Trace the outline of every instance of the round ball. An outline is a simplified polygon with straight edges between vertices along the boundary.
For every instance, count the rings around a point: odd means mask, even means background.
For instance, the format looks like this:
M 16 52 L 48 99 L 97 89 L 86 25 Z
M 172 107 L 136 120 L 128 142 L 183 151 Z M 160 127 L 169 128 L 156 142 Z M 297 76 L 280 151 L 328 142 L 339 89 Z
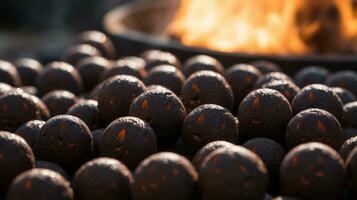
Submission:
M 22 172 L 26 170 L 30 169 L 34 167 L 35 158 L 33 153 L 31 149 L 24 139 L 16 135 L 9 132 L 0 131 L 0 178 L 1 176 L 0 183 L 0 194 L 2 193 L 4 194 L 7 190 L 8 186 L 15 177 Z
M 42 64 L 37 61 L 37 60 L 29 58 L 23 58 L 19 59 L 14 62 L 14 66 L 15 66 L 21 79 L 22 84 L 28 86 L 32 86 L 36 84 L 36 80 L 40 73 L 42 72 L 43 68 Z
M 160 65 L 150 70 L 147 76 L 144 81 L 146 85 L 161 85 L 169 89 L 179 96 L 181 89 L 181 88 L 185 80 L 185 76 L 178 69 L 173 66 L 167 65 Z
M 54 62 L 47 65 L 45 69 L 38 77 L 36 82 L 36 86 L 38 89 L 40 94 L 42 95 L 51 91 L 56 90 L 66 90 L 71 92 L 77 95 L 82 92 L 83 84 L 80 75 L 76 69 L 72 66 L 66 63 L 60 62 Z
M 99 93 L 98 98 L 98 106 L 99 114 L 101 119 L 105 124 L 109 124 L 114 120 L 120 117 L 127 116 L 128 114 L 129 108 L 134 99 L 138 96 L 145 91 L 145 85 L 138 79 L 134 77 L 130 76 L 122 75 L 118 75 L 106 80 L 103 87 Z
M 116 51 L 114 45 L 110 39 L 110 38 L 105 35 L 104 33 L 98 31 L 94 31 L 92 30 L 90 31 L 86 31 L 79 34 L 75 41 L 76 44 L 88 44 L 94 47 L 105 57 L 109 59 L 115 59 L 116 57 Z
M 78 63 L 83 59 L 90 57 L 99 56 L 101 56 L 101 54 L 99 51 L 99 50 L 92 46 L 87 44 L 81 44 L 77 45 L 74 45 L 68 48 L 62 56 L 62 60 L 67 63 L 68 63 L 77 67 Z
M 317 84 L 313 84 L 305 87 L 298 93 L 292 103 L 292 107 L 295 114 L 297 114 L 300 112 L 309 108 L 317 108 L 325 110 L 329 112 L 334 115 L 337 119 L 341 120 L 343 113 L 343 105 L 341 101 L 337 95 L 328 87 L 324 85 Z
M 356 89 L 357 81 L 357 74 L 355 71 L 347 70 L 345 71 L 340 71 L 331 75 L 326 81 L 326 85 L 330 86 L 331 87 L 339 87 L 344 88 L 350 91 L 356 96 L 357 96 L 357 87 Z
M 286 144 L 288 148 L 292 148 L 300 144 L 308 142 L 320 142 L 328 145 L 337 150 L 339 149 L 343 142 L 343 131 L 341 126 L 337 119 L 333 115 L 326 111 L 319 109 L 308 109 L 301 112 L 292 118 L 288 125 L 286 130 L 285 137 Z
M 184 120 L 186 116 L 186 111 L 182 103 L 178 97 L 172 92 L 168 90 L 153 90 L 147 91 L 142 94 L 135 99 L 130 107 L 129 114 L 131 116 L 137 117 L 147 122 L 154 130 L 157 137 L 159 147 L 166 146 L 170 146 L 176 142 L 180 135 L 181 131 L 181 127 Z
M 112 122 L 105 130 L 100 141 L 99 147 L 101 156 L 110 157 L 116 158 L 125 164 L 131 169 L 135 169 L 138 164 L 147 157 L 157 152 L 157 143 L 156 136 L 154 132 L 150 126 L 145 122 L 138 118 L 134 117 L 122 117 Z
M 41 129 L 37 137 L 37 140 L 35 146 L 35 151 L 36 155 L 39 159 L 57 163 L 62 166 L 67 170 L 71 171 L 76 169 L 83 163 L 91 158 L 92 152 L 92 145 L 93 141 L 89 129 L 83 121 L 78 118 L 72 116 L 66 115 L 60 115 L 50 119 L 46 123 Z
M 191 75 L 186 81 L 182 87 L 180 97 L 188 112 L 192 111 L 192 110 L 201 105 L 206 104 L 216 104 L 226 108 L 231 111 L 233 110 L 234 102 L 233 92 L 231 88 L 225 78 L 219 74 L 215 72 L 209 71 L 200 71 Z
M 93 89 L 100 81 L 101 74 L 108 69 L 110 69 L 112 65 L 112 63 L 108 60 L 102 57 L 87 57 L 89 58 L 85 58 L 80 61 L 79 62 L 77 66 L 78 71 L 82 79 L 85 91 L 89 91 Z
M 74 94 L 68 91 L 62 90 L 56 90 L 45 94 L 42 98 L 42 100 L 50 111 L 51 116 L 55 116 L 65 114 L 71 106 L 75 104 L 77 101 L 77 96 Z
M 146 61 L 146 63 L 145 67 L 146 71 L 150 71 L 153 68 L 159 65 L 170 65 L 174 66 L 179 69 L 181 69 L 181 64 L 177 57 L 174 55 L 168 52 L 157 50 L 151 50 L 147 51 L 142 54 L 142 58 Z
M 73 188 L 76 198 L 81 199 L 95 200 L 100 199 L 116 199 L 131 200 L 131 195 L 130 186 L 133 182 L 133 178 L 130 171 L 127 168 L 127 167 L 117 160 L 108 158 L 97 158 L 82 165 L 75 174 L 72 182 Z M 92 180 L 95 176 L 95 181 Z
M 15 134 L 21 136 L 29 145 L 33 150 L 36 140 L 38 134 L 40 130 L 45 123 L 45 121 L 37 120 L 31 120 L 33 121 L 29 121 L 22 125 L 16 130 Z
M 281 138 L 284 133 L 286 126 L 293 115 L 291 107 L 288 101 L 282 94 L 275 90 L 267 89 L 259 89 L 252 92 L 244 99 L 240 105 L 237 116 L 238 116 L 239 122 L 240 139 L 243 141 L 256 137 L 266 137 L 270 138 L 277 139 Z
M 13 86 L 18 87 L 22 84 L 20 76 L 17 70 L 11 63 L 1 60 L 0 61 L 0 82 L 9 84 L 9 85 Z
M 231 67 L 226 71 L 226 75 L 225 76 L 231 87 L 234 95 L 234 113 L 236 113 L 241 102 L 245 97 L 247 95 L 251 92 L 255 83 L 262 75 L 260 71 L 253 66 L 252 65 L 242 64 L 238 64 Z
M 74 198 L 73 192 L 69 182 L 63 177 L 59 174 L 50 170 L 44 169 L 33 169 L 25 172 L 19 175 L 12 183 L 9 189 L 8 194 L 8 200 L 21 200 L 25 199 L 30 200 L 42 199 L 61 200 L 73 200 Z
M 345 170 L 343 161 L 338 154 L 338 153 L 328 146 L 320 143 L 311 142 L 313 143 L 306 143 L 298 146 L 293 149 L 287 154 L 282 163 L 280 169 L 280 175 L 282 194 L 297 197 L 303 199 L 340 199 L 344 189 L 344 182 Z
M 316 66 L 309 66 L 311 67 L 307 67 L 303 68 L 296 73 L 294 77 L 294 79 L 296 83 L 299 87 L 304 87 L 308 85 L 315 84 L 324 84 L 326 80 L 330 74 L 330 72 L 326 69 L 322 67 Z
M 231 200 L 236 199 L 263 199 L 268 183 L 268 177 L 266 168 L 263 162 L 257 155 L 243 147 L 236 146 L 229 148 L 221 148 L 214 151 L 203 161 L 199 174 L 199 184 L 202 194 L 202 199 L 206 200 L 221 199 Z M 231 189 L 233 185 L 235 189 Z
M 14 131 L 23 124 L 29 121 L 34 120 L 47 120 L 48 115 L 48 110 L 46 106 L 36 97 L 28 94 L 19 89 L 8 92 L 6 95 L 0 96 L 0 130 Z
M 69 108 L 67 112 L 67 115 L 71 115 L 79 118 L 85 122 L 87 126 L 91 129 L 96 128 L 98 125 L 100 120 L 99 119 L 98 102 L 93 100 L 82 100 L 80 101 Z
M 185 158 L 173 153 L 164 152 L 155 154 L 145 159 L 137 168 L 134 176 L 135 180 L 132 189 L 133 200 L 167 199 L 174 200 L 191 200 L 195 199 L 196 187 L 196 183 L 198 179 L 198 175 L 189 161 Z
M 205 70 L 212 71 L 222 74 L 224 72 L 224 68 L 222 64 L 216 59 L 212 57 L 205 55 L 198 55 L 188 59 L 185 63 L 183 67 L 183 73 L 184 73 L 186 77 L 188 77 L 196 72 Z
M 238 127 L 235 120 L 234 116 L 226 109 L 220 106 L 211 104 L 207 104 L 198 107 L 188 114 L 184 121 L 181 135 L 186 149 L 191 155 L 197 153 L 195 152 L 208 143 L 218 140 L 221 140 L 233 143 L 238 143 Z

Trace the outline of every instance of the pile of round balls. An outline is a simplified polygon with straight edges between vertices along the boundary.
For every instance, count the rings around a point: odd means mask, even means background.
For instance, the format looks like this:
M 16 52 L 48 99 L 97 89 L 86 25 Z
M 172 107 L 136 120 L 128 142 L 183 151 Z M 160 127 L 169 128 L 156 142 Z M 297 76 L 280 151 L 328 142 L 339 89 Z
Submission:
M 320 66 L 304 67 L 293 77 L 284 74 L 276 64 L 266 61 L 261 61 L 224 67 L 217 59 L 204 55 L 197 55 L 182 63 L 174 54 L 158 50 L 150 50 L 136 56 L 117 59 L 113 44 L 105 34 L 97 31 L 88 31 L 79 35 L 63 55 L 61 60 L 43 65 L 34 59 L 24 58 L 10 62 L 0 60 L 0 199 L 17 200 L 71 200 L 76 199 L 119 200 L 258 200 L 281 199 L 323 200 L 357 199 L 357 73 L 353 71 L 331 72 Z

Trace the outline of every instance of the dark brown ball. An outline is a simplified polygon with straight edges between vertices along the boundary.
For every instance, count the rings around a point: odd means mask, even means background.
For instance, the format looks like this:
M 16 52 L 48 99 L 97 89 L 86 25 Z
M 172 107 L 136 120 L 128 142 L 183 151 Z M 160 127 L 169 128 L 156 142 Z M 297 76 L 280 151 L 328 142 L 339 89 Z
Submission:
M 292 118 L 287 127 L 285 135 L 285 141 L 288 148 L 292 148 L 300 144 L 308 142 L 320 142 L 328 145 L 337 150 L 339 149 L 343 142 L 343 131 L 341 126 L 338 120 L 330 113 L 324 110 L 318 109 L 308 109 L 301 112 Z
M 182 138 L 185 148 L 189 154 L 194 155 L 200 148 L 209 143 L 217 140 L 221 140 L 233 143 L 238 143 L 238 127 L 235 120 L 234 116 L 226 109 L 220 106 L 211 104 L 207 104 L 198 107 L 188 114 L 184 121 L 181 134 Z
M 135 99 L 130 107 L 129 115 L 142 119 L 148 123 L 154 130 L 157 137 L 159 147 L 169 146 L 175 143 L 179 137 L 181 132 L 181 127 L 184 120 L 186 116 L 186 111 L 182 103 L 178 97 L 172 92 L 168 90 L 164 89 L 160 90 L 153 90 L 147 91 L 142 94 Z
M 131 173 L 126 166 L 117 160 L 109 158 L 97 158 L 86 163 L 79 168 L 73 178 L 72 183 L 73 188 L 75 195 L 77 199 L 95 200 L 102 199 L 116 199 L 131 200 L 131 194 L 130 187 L 133 181 Z M 95 178 L 95 181 L 92 179 Z
M 357 82 L 357 72 L 351 70 L 348 70 L 344 71 L 340 71 L 333 74 L 326 80 L 326 85 L 330 86 L 331 87 L 339 87 L 344 88 L 348 90 L 354 94 L 356 97 L 357 95 L 357 86 L 356 88 Z
M 239 122 L 240 140 L 245 141 L 251 138 L 258 137 L 264 137 L 276 139 L 281 139 L 285 131 L 286 126 L 293 115 L 291 107 L 288 101 L 282 94 L 275 90 L 267 89 L 258 89 L 248 94 L 246 98 L 241 103 L 237 114 Z
M 38 76 L 36 86 L 38 89 L 40 94 L 42 95 L 51 91 L 56 90 L 66 90 L 71 92 L 77 95 L 81 92 L 83 88 L 83 84 L 80 75 L 76 69 L 72 66 L 66 63 L 60 62 L 54 62 L 47 65 L 44 71 Z
M 163 51 L 157 50 L 150 50 L 145 52 L 141 55 L 142 57 L 146 62 L 146 63 L 145 67 L 146 71 L 150 71 L 153 68 L 159 65 L 170 65 L 174 66 L 179 69 L 181 69 L 181 64 L 179 60 L 176 56 L 171 53 Z
M 338 120 L 342 120 L 343 110 L 343 105 L 341 101 L 337 95 L 328 87 L 324 85 L 317 84 L 313 84 L 305 87 L 298 93 L 292 103 L 292 107 L 295 114 L 297 114 L 300 112 L 309 108 L 317 108 L 325 110 L 329 112 L 335 116 Z
M 300 91 L 300 88 L 290 81 L 283 81 L 275 80 L 277 81 L 272 81 L 267 83 L 262 86 L 262 88 L 272 89 L 277 91 L 284 95 L 287 100 L 291 103 L 295 97 Z
M 257 61 L 251 62 L 250 64 L 257 68 L 261 73 L 266 74 L 273 72 L 280 72 L 282 71 L 280 67 L 275 63 L 270 61 L 264 60 L 259 60 Z
M 47 108 L 40 99 L 36 97 L 26 93 L 19 89 L 13 90 L 7 93 L 6 95 L 0 96 L 0 130 L 14 131 L 18 128 L 23 124 L 29 121 L 34 120 L 47 120 L 49 113 Z
M 296 73 L 294 77 L 294 79 L 296 83 L 299 87 L 304 87 L 313 84 L 324 84 L 326 80 L 330 74 L 330 72 L 325 68 L 317 66 L 309 66 L 311 67 L 307 67 L 303 68 Z
M 78 118 L 72 116 L 66 115 L 60 115 L 50 119 L 46 123 L 41 129 L 37 137 L 37 140 L 35 146 L 35 151 L 37 158 L 43 160 L 53 162 L 60 165 L 70 172 L 77 169 L 78 167 L 91 158 L 93 141 L 89 129 L 83 121 Z
M 0 131 L 0 178 L 0 198 L 7 190 L 8 186 L 15 177 L 22 172 L 26 170 L 30 169 L 34 167 L 35 158 L 33 153 L 31 149 L 24 139 L 16 135 L 9 132 Z
M 85 122 L 86 124 L 91 130 L 96 127 L 99 126 L 99 119 L 98 102 L 94 100 L 81 100 L 69 108 L 66 114 L 69 115 L 71 115 L 79 118 Z
M 117 119 L 110 124 L 105 130 L 101 138 L 99 146 L 100 150 L 100 155 L 104 157 L 112 157 L 118 159 L 131 169 L 135 169 L 138 164 L 147 157 L 157 152 L 157 141 L 156 136 L 154 132 L 151 127 L 147 123 L 140 119 L 135 117 L 123 117 Z
M 175 93 L 177 95 L 179 95 L 183 84 L 185 80 L 185 77 L 180 70 L 179 70 L 173 66 L 169 65 L 159 65 L 150 70 L 147 76 L 144 80 L 145 84 L 148 85 L 161 85 L 169 89 Z
M 335 87 L 330 89 L 334 90 L 332 91 L 335 92 L 337 94 L 341 101 L 342 101 L 343 105 L 347 105 L 345 104 L 355 101 L 357 101 L 357 99 L 353 93 L 352 93 L 346 89 L 338 87 Z
M 98 108 L 100 117 L 104 124 L 109 124 L 114 120 L 120 117 L 127 116 L 128 114 L 129 108 L 131 104 L 137 96 L 144 92 L 146 87 L 143 82 L 136 78 L 132 76 L 122 75 L 118 75 L 106 80 L 102 88 L 99 93 L 98 98 Z
M 84 88 L 85 91 L 89 91 L 91 90 L 100 82 L 102 73 L 111 68 L 112 64 L 110 61 L 102 57 L 87 57 L 89 58 L 85 58 L 78 62 L 77 68 L 79 73 L 81 76 L 83 82 Z
M 352 151 L 353 149 L 357 147 L 357 136 L 355 137 L 353 137 L 345 141 L 339 150 L 339 152 L 341 156 L 345 161 L 349 155 Z
M 1 60 L 0 61 L 0 82 L 9 84 L 9 85 L 17 87 L 21 86 L 21 79 L 19 74 L 17 70 L 11 63 Z
M 35 200 L 40 199 L 63 200 L 73 200 L 74 198 L 73 191 L 71 187 L 69 182 L 62 176 L 56 172 L 50 170 L 44 169 L 34 169 L 24 172 L 15 178 L 9 189 L 7 200 Z
M 51 116 L 55 116 L 60 115 L 67 113 L 68 109 L 72 106 L 77 102 L 77 96 L 74 94 L 68 91 L 62 90 L 55 90 L 46 94 L 42 97 L 42 100 L 50 111 Z
M 231 67 L 226 71 L 226 75 L 225 76 L 231 87 L 234 95 L 234 113 L 236 113 L 241 102 L 252 90 L 255 83 L 262 75 L 260 71 L 253 66 L 252 65 L 242 64 L 238 64 Z
M 191 200 L 196 199 L 196 183 L 198 179 L 198 176 L 194 168 L 187 159 L 174 153 L 162 152 L 153 155 L 145 159 L 137 168 L 134 176 L 135 180 L 132 189 L 133 200 L 167 199 L 174 200 Z
M 74 45 L 68 48 L 62 56 L 62 61 L 63 61 L 72 65 L 76 67 L 77 68 L 78 63 L 83 59 L 90 57 L 101 56 L 102 56 L 99 50 L 97 49 L 93 46 L 86 44 L 81 44 L 77 45 Z
M 210 153 L 218 149 L 223 148 L 227 148 L 235 146 L 232 143 L 224 141 L 213 141 L 215 142 L 211 142 L 201 148 L 195 155 L 192 160 L 192 164 L 193 164 L 197 171 L 199 171 L 201 167 L 203 162 L 207 157 Z
M 188 112 L 192 111 L 192 110 L 201 105 L 206 104 L 216 104 L 221 106 L 231 111 L 233 110 L 234 105 L 234 101 L 233 92 L 230 86 L 223 76 L 215 72 L 209 71 L 200 71 L 191 75 L 186 81 L 182 87 L 180 97 Z
M 38 134 L 40 130 L 45 123 L 45 121 L 37 120 L 31 120 L 33 121 L 29 121 L 22 125 L 16 130 L 15 134 L 21 136 L 28 144 L 33 150 L 36 140 Z
M 77 44 L 88 44 L 94 47 L 105 57 L 109 59 L 115 59 L 116 57 L 116 51 L 114 45 L 110 39 L 110 38 L 105 35 L 104 33 L 97 31 L 92 30 L 90 31 L 86 31 L 79 34 L 75 40 L 76 45 Z
M 199 174 L 199 185 L 202 195 L 202 199 L 207 200 L 223 199 L 228 200 L 243 199 L 263 199 L 267 188 L 268 180 L 267 170 L 262 161 L 257 155 L 243 147 L 235 146 L 236 147 L 225 148 L 221 148 L 214 151 L 203 161 Z M 231 189 L 233 185 L 235 189 Z
M 105 80 L 111 77 L 118 75 L 128 75 L 133 76 L 141 80 L 145 78 L 147 73 L 145 69 L 145 62 L 146 61 L 141 58 L 137 57 L 124 57 L 113 63 L 113 66 L 105 71 L 101 74 L 101 80 Z
M 192 57 L 186 61 L 183 67 L 183 73 L 184 73 L 186 77 L 188 77 L 193 74 L 199 71 L 207 70 L 209 71 L 213 71 L 218 73 L 223 74 L 224 70 L 224 68 L 222 64 L 216 59 L 210 56 L 204 55 L 198 55 L 193 57 Z
M 280 169 L 280 177 L 282 189 L 282 194 L 284 195 L 297 197 L 303 199 L 341 199 L 344 188 L 344 183 L 345 169 L 343 161 L 335 150 L 324 144 L 312 142 L 313 143 L 306 143 L 298 146 L 293 149 L 287 154 L 282 163 Z
M 348 127 L 357 128 L 357 101 L 353 102 L 346 104 L 343 108 L 344 111 L 342 123 L 345 127 Z
M 27 58 L 22 58 L 15 61 L 14 60 L 14 65 L 16 68 L 21 79 L 22 84 L 28 86 L 32 86 L 36 84 L 36 80 L 40 73 L 42 72 L 43 68 L 42 64 L 36 60 L 35 59 Z

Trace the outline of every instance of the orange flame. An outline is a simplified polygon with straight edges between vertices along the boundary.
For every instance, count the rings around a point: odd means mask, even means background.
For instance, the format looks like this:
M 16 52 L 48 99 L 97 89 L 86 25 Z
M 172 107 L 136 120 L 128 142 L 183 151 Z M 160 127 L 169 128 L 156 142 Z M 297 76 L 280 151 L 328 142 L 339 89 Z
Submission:
M 334 53 L 357 52 L 356 44 L 357 40 L 357 21 L 355 17 L 352 0 L 182 0 L 174 20 L 171 24 L 168 29 L 169 34 L 177 38 L 185 45 L 202 47 L 225 52 L 238 52 L 270 54 L 295 54 L 318 53 Z

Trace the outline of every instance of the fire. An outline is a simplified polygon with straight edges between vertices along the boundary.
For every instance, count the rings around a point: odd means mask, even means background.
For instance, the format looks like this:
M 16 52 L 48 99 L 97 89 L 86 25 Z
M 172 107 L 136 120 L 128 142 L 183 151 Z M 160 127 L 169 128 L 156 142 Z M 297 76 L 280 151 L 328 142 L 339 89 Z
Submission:
M 172 36 L 179 39 L 185 45 L 202 47 L 225 52 L 240 52 L 260 54 L 292 54 L 323 53 L 327 54 L 336 53 L 357 52 L 357 17 L 354 9 L 352 0 L 181 0 L 181 4 L 176 14 L 175 18 L 168 28 L 168 33 Z

